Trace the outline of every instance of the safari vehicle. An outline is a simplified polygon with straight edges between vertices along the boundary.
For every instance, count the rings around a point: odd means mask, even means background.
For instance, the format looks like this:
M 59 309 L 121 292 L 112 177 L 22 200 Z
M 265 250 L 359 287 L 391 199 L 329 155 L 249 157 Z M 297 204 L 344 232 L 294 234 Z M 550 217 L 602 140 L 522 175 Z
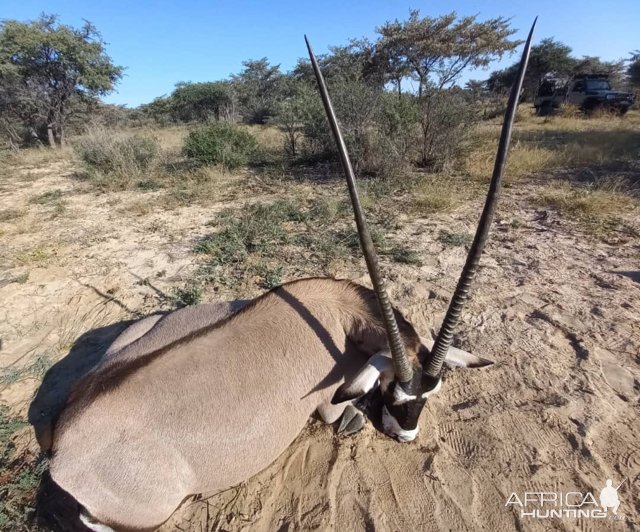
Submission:
M 574 76 L 571 80 L 564 82 L 560 79 L 552 78 L 545 79 L 541 84 L 534 100 L 534 106 L 538 115 L 543 116 L 547 115 L 567 104 L 574 105 L 586 113 L 598 108 L 608 109 L 621 115 L 625 114 L 635 101 L 634 94 L 613 90 L 610 84 L 608 75 L 598 74 L 584 74 Z

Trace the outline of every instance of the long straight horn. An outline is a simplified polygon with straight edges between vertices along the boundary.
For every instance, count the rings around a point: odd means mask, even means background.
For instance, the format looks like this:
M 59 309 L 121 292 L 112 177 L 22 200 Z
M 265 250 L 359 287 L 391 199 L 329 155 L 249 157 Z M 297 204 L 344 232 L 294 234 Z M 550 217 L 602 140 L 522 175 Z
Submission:
M 468 296 L 470 285 L 477 271 L 480 257 L 486 242 L 496 206 L 499 190 L 510 142 L 513 125 L 525 73 L 529 57 L 533 32 L 537 21 L 537 16 L 529 33 L 519 66 L 516 81 L 512 87 L 505 116 L 491 181 L 483 212 L 478 225 L 474 239 L 465 264 L 438 335 L 430 354 L 423 361 L 424 372 L 426 376 L 426 387 L 436 386 L 447 352 L 452 342 L 454 329 L 459 320 L 463 305 Z
M 396 380 L 402 384 L 411 381 L 413 374 L 413 369 L 406 355 L 403 343 L 388 295 L 385 288 L 385 284 L 379 270 L 377 256 L 360 203 L 354 174 L 348 154 L 330 99 L 323 76 L 309 41 L 305 35 L 305 40 L 326 113 L 338 148 L 343 169 L 346 177 L 361 246 L 364 254 L 368 270 L 381 310 L 389 342 L 395 373 Z

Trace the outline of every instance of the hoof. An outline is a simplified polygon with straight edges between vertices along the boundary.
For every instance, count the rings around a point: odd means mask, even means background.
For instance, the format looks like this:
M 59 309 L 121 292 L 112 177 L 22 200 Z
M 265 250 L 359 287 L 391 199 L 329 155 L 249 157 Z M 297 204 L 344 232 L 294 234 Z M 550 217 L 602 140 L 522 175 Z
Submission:
M 348 405 L 343 413 L 340 424 L 337 431 L 340 434 L 344 436 L 349 436 L 358 432 L 364 427 L 365 421 L 364 415 L 352 405 Z

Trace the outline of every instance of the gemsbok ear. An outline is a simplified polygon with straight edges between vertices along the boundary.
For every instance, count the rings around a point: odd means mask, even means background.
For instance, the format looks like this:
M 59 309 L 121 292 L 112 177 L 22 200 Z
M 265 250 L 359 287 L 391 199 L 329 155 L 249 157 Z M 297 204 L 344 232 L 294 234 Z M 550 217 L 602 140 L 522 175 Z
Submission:
M 480 368 L 489 366 L 494 364 L 494 362 L 488 359 L 480 357 L 466 351 L 450 346 L 448 349 L 444 363 L 451 368 Z M 434 340 L 422 337 L 421 338 L 421 344 L 429 350 L 433 349 Z
M 347 401 L 353 400 L 364 395 L 376 386 L 378 379 L 387 383 L 393 380 L 394 375 L 393 364 L 391 354 L 387 351 L 383 351 L 370 357 L 368 361 L 353 378 L 349 380 L 340 386 L 335 393 L 331 401 L 332 404 L 338 404 Z
M 445 359 L 445 365 L 450 367 L 467 368 L 480 368 L 489 366 L 495 363 L 491 360 L 480 357 L 460 349 L 450 346 Z

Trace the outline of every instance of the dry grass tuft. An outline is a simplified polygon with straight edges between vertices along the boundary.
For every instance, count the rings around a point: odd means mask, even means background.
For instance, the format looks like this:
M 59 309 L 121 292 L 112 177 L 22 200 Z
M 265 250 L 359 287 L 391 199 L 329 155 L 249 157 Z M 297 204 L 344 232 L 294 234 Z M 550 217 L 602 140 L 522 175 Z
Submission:
M 53 163 L 65 162 L 71 160 L 72 156 L 72 148 L 68 145 L 61 148 L 51 149 L 46 147 L 38 148 L 30 148 L 22 149 L 12 153 L 8 158 L 8 162 L 13 166 L 19 166 L 26 169 L 46 166 Z
M 419 180 L 414 184 L 413 191 L 413 210 L 423 216 L 428 216 L 433 213 L 440 212 L 448 212 L 454 209 L 463 203 L 466 197 L 459 182 L 451 178 L 442 176 L 430 175 Z
M 617 160 L 630 160 L 640 156 L 640 131 L 636 129 L 629 129 L 626 124 L 621 128 L 609 127 L 605 129 L 598 129 L 602 121 L 581 119 L 562 119 L 563 123 L 552 129 L 529 126 L 514 133 L 514 138 L 508 158 L 504 178 L 506 182 L 526 176 L 539 174 L 553 168 L 597 165 Z M 485 125 L 483 130 L 479 131 L 474 148 L 469 155 L 463 165 L 464 171 L 472 177 L 482 180 L 490 180 L 498 143 L 497 130 L 488 130 Z M 572 128 L 577 121 L 583 129 Z M 619 125 L 620 120 L 611 119 Z M 584 129 L 585 123 L 591 127 Z
M 79 161 L 86 171 L 86 177 L 99 188 L 105 190 L 123 190 L 132 188 L 133 184 L 143 179 L 158 168 L 161 163 L 158 142 L 153 136 L 110 131 L 105 129 L 92 129 L 74 142 L 74 149 Z
M 558 116 L 567 119 L 576 119 L 583 118 L 583 113 L 577 105 L 573 104 L 565 104 L 558 110 Z
M 160 128 L 156 128 L 152 130 L 145 129 L 139 130 L 132 130 L 132 133 L 141 133 L 147 135 L 152 135 L 158 142 L 162 150 L 169 152 L 179 153 L 182 147 L 185 138 L 189 131 L 189 126 L 171 126 L 173 127 Z
M 269 125 L 254 125 L 250 126 L 244 126 L 244 129 L 254 136 L 261 148 L 271 152 L 278 152 L 282 151 L 283 141 L 282 133 L 276 127 Z
M 545 147 L 533 145 L 526 142 L 520 142 L 516 140 L 511 147 L 504 176 L 505 182 L 525 176 L 535 174 L 561 165 L 560 154 L 555 150 Z M 480 142 L 466 159 L 464 167 L 465 172 L 474 178 L 484 181 L 489 181 L 493 171 L 497 147 L 497 138 Z
M 562 213 L 566 213 L 571 216 L 580 218 L 584 217 L 601 219 L 612 215 L 628 213 L 638 207 L 638 202 L 634 199 L 621 181 L 610 179 L 603 179 L 593 185 L 589 186 L 572 185 L 565 182 L 553 184 L 545 187 L 539 192 L 538 201 L 545 206 L 551 207 Z
M 216 166 L 205 166 L 187 170 L 171 172 L 165 175 L 162 184 L 166 190 L 162 202 L 165 208 L 173 209 L 182 206 L 196 204 L 209 204 L 213 202 L 231 199 L 235 196 L 236 189 L 240 189 L 243 176 L 229 173 Z
M 153 212 L 155 202 L 151 202 L 147 199 L 137 199 L 127 203 L 119 208 L 118 211 L 123 214 L 129 214 L 137 217 L 141 216 L 145 216 Z
M 243 177 L 244 173 L 230 173 L 217 166 L 207 166 L 197 165 L 185 159 L 181 152 L 182 144 L 189 131 L 188 127 L 172 127 L 156 130 L 152 137 L 150 131 L 141 129 L 121 131 L 93 130 L 76 140 L 75 144 L 78 157 L 85 171 L 80 175 L 101 191 L 113 191 L 134 190 L 151 192 L 163 189 L 165 193 L 157 198 L 167 209 L 195 203 L 208 203 L 228 198 L 224 195 L 228 185 Z
M 24 216 L 25 212 L 22 210 L 12 208 L 0 210 L 0 222 L 11 222 L 16 220 Z
M 43 245 L 40 245 L 30 250 L 18 253 L 15 258 L 17 263 L 21 265 L 41 265 L 46 264 L 58 254 L 58 250 L 55 248 L 47 247 Z

